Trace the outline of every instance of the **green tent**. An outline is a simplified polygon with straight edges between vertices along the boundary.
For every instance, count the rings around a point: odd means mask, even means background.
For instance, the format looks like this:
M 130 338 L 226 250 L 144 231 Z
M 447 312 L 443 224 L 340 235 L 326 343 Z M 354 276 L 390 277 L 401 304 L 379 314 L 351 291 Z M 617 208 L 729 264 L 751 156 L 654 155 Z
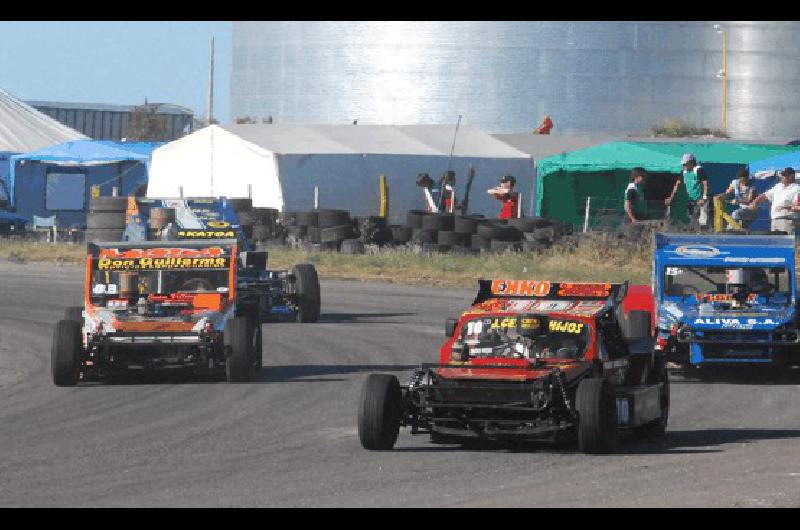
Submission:
M 687 152 L 693 153 L 708 174 L 711 193 L 719 193 L 724 190 L 740 169 L 750 162 L 785 153 L 799 151 L 798 147 L 789 146 L 730 143 L 613 142 L 537 160 L 537 216 L 551 217 L 578 225 L 583 224 L 587 197 L 592 197 L 592 212 L 597 208 L 612 212 L 621 220 L 624 191 L 629 181 L 630 169 L 639 166 L 645 168 L 651 175 L 645 189 L 645 198 L 657 208 L 669 191 L 681 169 L 680 157 Z

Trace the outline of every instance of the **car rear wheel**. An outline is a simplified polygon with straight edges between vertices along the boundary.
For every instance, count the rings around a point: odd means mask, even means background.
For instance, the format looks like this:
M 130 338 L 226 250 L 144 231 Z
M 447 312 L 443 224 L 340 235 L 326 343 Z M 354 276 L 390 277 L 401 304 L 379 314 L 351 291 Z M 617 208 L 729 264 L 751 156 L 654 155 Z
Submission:
M 296 280 L 296 289 L 299 309 L 298 310 L 297 320 L 302 323 L 317 322 L 320 315 L 321 300 L 318 274 L 313 264 L 298 264 L 291 270 Z
M 585 453 L 594 454 L 601 454 L 613 452 L 616 447 L 617 434 L 618 428 L 617 421 L 616 400 L 612 387 L 605 378 L 588 378 L 581 381 L 577 389 L 576 400 L 578 415 L 578 442 L 580 450 Z
M 78 381 L 79 374 L 80 352 L 82 345 L 81 324 L 72 320 L 59 320 L 56 325 L 51 350 L 51 367 L 54 384 L 58 386 L 74 386 Z
M 252 327 L 249 323 L 247 317 L 242 316 L 229 319 L 225 326 L 223 341 L 226 348 L 226 377 L 228 382 L 248 382 L 251 378 L 253 368 L 252 349 Z
M 402 411 L 402 396 L 398 380 L 395 376 L 383 374 L 370 374 L 362 387 L 358 416 L 358 431 L 361 444 L 367 450 L 388 450 L 393 448 L 398 437 Z

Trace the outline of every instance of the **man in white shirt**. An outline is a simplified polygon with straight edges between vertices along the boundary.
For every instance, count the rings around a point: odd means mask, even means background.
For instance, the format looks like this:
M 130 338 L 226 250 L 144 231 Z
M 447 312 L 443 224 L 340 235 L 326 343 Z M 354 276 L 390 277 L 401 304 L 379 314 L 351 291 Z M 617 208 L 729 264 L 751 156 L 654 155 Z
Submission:
M 765 200 L 769 200 L 771 204 L 771 231 L 783 231 L 789 234 L 795 234 L 795 221 L 800 211 L 800 205 L 797 200 L 800 195 L 800 187 L 795 182 L 795 172 L 793 168 L 787 167 L 780 173 L 781 181 L 766 192 L 757 196 L 751 203 L 749 207 L 753 209 L 757 208 L 759 203 Z

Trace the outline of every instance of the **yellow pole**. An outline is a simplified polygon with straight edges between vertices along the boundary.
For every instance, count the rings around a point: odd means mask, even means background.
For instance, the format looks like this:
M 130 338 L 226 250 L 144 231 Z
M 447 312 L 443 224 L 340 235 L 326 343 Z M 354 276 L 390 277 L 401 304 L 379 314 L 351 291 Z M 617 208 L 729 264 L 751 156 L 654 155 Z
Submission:
M 385 175 L 381 174 L 379 178 L 380 199 L 380 203 L 379 207 L 380 209 L 379 216 L 385 219 L 388 215 L 388 189 Z
M 727 133 L 727 35 L 726 31 L 722 28 L 722 80 L 723 84 L 722 97 L 722 132 Z

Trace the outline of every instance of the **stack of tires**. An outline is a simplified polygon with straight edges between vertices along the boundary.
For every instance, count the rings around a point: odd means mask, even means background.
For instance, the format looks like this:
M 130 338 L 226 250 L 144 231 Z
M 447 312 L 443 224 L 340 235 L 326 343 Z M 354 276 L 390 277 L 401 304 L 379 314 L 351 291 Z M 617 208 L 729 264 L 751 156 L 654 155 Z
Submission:
M 92 197 L 89 202 L 89 207 L 87 217 L 87 225 L 85 233 L 85 239 L 87 243 L 115 242 L 121 241 L 126 225 L 126 213 L 128 202 L 128 197 L 120 197 L 103 196 L 99 197 Z
M 489 220 L 478 214 L 467 215 L 449 214 L 435 214 L 419 210 L 412 210 L 407 213 L 407 227 L 395 225 L 390 227 L 395 236 L 393 244 L 410 244 L 418 246 L 424 251 L 437 252 L 453 252 L 471 254 L 483 252 L 526 251 L 539 251 L 550 247 L 555 240 L 565 233 L 571 232 L 571 225 L 539 218 L 525 218 L 505 220 Z
M 292 247 L 302 247 L 315 250 L 339 251 L 343 244 L 347 249 L 356 243 L 343 243 L 348 240 L 358 240 L 349 211 L 334 209 L 322 209 L 302 212 L 284 212 L 281 216 L 281 223 L 285 228 L 287 244 Z
M 251 198 L 245 199 L 227 199 L 228 204 L 232 206 L 236 213 L 238 219 L 243 231 L 248 239 L 256 246 L 267 246 L 276 243 L 282 243 L 284 236 L 278 222 L 279 214 L 277 209 L 271 208 L 253 207 Z

